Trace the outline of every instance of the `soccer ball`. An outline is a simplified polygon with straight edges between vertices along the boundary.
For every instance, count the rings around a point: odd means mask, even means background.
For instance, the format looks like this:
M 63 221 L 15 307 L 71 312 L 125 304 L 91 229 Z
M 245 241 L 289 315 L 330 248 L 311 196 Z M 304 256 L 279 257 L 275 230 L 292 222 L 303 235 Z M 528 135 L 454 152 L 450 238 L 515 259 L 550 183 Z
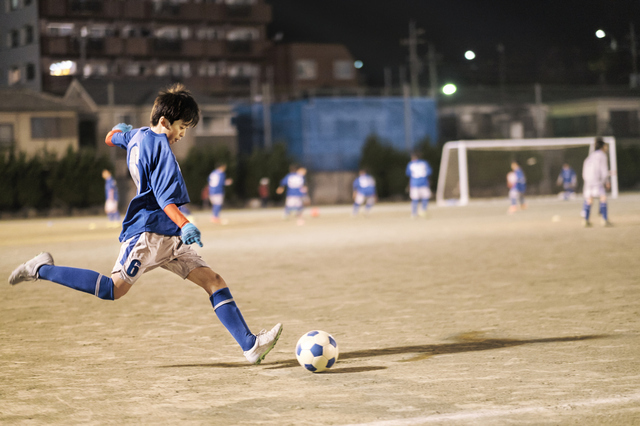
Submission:
M 338 359 L 339 351 L 338 346 L 334 338 L 329 334 L 323 331 L 315 330 L 304 334 L 299 340 L 296 346 L 296 357 L 301 366 L 310 371 L 316 373 L 324 371 L 332 367 Z

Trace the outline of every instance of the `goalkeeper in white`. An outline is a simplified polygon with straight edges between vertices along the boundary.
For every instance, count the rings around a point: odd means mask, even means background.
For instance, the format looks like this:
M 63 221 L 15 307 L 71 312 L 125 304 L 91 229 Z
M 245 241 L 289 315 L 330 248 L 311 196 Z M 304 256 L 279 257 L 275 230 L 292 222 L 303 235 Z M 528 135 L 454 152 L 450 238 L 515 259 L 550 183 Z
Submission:
M 609 227 L 611 224 L 608 219 L 608 215 L 606 191 L 610 188 L 609 173 L 607 158 L 608 147 L 601 138 L 596 138 L 595 149 L 584 161 L 582 174 L 584 182 L 583 194 L 584 200 L 582 215 L 583 219 L 583 226 L 588 227 L 592 225 L 589 220 L 591 207 L 594 198 L 599 198 L 599 205 L 602 224 Z

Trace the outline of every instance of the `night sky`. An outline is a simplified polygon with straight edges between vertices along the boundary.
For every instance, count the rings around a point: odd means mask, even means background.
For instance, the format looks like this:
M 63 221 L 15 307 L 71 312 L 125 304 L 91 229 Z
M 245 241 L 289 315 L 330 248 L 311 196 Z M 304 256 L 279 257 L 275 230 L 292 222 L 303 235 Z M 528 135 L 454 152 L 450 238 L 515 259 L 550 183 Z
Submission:
M 630 22 L 635 25 L 636 39 L 640 41 L 640 0 L 430 0 L 266 0 L 273 6 L 273 21 L 269 28 L 270 38 L 280 33 L 284 42 L 344 43 L 356 59 L 363 61 L 364 66 L 361 70 L 365 83 L 371 86 L 383 86 L 383 67 L 391 67 L 395 84 L 398 78 L 399 66 L 407 63 L 408 49 L 399 42 L 408 37 L 408 24 L 412 18 L 424 32 L 421 39 L 434 43 L 438 56 L 438 80 L 470 85 L 496 84 L 498 80 L 497 66 L 499 59 L 498 44 L 504 45 L 508 84 L 527 84 L 537 82 L 551 84 L 591 84 L 603 81 L 598 67 L 604 66 L 606 82 L 612 84 L 626 84 L 631 71 Z M 464 60 L 464 52 L 470 49 L 478 55 L 474 61 Z M 608 38 L 599 39 L 594 36 L 599 27 L 607 32 Z M 417 50 L 422 59 L 426 59 L 427 47 L 423 43 Z M 617 50 L 611 49 L 611 37 L 617 41 Z

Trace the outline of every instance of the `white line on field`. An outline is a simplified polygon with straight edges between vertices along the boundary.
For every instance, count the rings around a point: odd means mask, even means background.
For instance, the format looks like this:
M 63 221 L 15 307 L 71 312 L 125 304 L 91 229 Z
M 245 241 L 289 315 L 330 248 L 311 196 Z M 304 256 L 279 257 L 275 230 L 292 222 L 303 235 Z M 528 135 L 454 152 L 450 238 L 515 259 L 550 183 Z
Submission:
M 640 393 L 617 397 L 573 401 L 542 407 L 531 407 L 511 408 L 507 407 L 495 409 L 481 410 L 455 413 L 441 414 L 419 417 L 353 424 L 343 426 L 400 426 L 429 423 L 433 422 L 473 420 L 534 413 L 550 413 L 557 410 L 565 410 L 577 407 L 589 407 L 605 405 L 617 405 L 640 401 Z

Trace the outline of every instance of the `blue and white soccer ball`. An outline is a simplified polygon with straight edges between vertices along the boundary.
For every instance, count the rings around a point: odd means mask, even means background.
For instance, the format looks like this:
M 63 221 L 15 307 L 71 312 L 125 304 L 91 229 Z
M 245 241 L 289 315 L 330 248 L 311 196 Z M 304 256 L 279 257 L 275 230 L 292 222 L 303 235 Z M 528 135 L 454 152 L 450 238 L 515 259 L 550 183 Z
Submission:
M 296 357 L 301 366 L 310 371 L 316 373 L 324 371 L 332 367 L 338 359 L 339 351 L 337 343 L 331 335 L 323 331 L 315 330 L 304 334 L 299 340 L 296 346 Z

